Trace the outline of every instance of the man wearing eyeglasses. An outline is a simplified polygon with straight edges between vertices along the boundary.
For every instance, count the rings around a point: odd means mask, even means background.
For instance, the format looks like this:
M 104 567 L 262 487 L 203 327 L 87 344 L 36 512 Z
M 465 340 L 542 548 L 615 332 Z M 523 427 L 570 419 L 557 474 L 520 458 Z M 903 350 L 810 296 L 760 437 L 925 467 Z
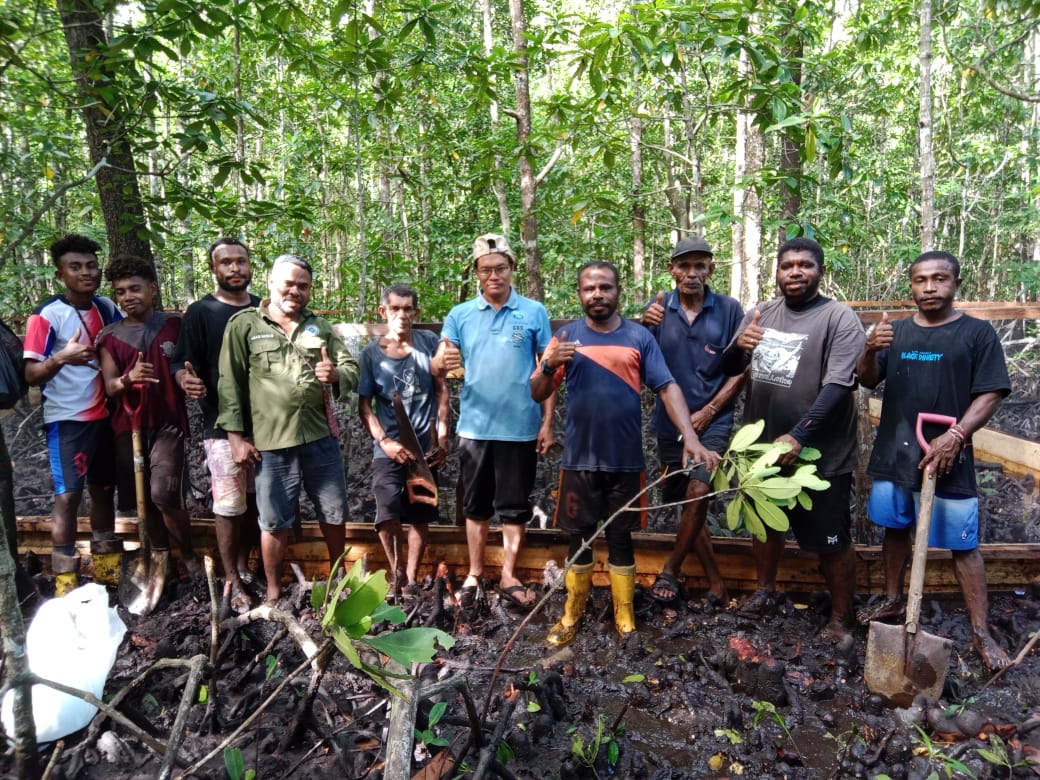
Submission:
M 459 593 L 460 604 L 468 607 L 475 601 L 482 576 L 490 517 L 497 514 L 502 524 L 503 560 L 498 589 L 503 599 L 525 609 L 533 605 L 537 596 L 516 577 L 515 566 L 531 514 L 530 495 L 534 482 L 538 454 L 546 454 L 553 443 L 553 399 L 539 405 L 530 398 L 529 379 L 551 337 L 550 323 L 543 304 L 519 295 L 511 284 L 517 261 L 506 237 L 488 233 L 476 239 L 473 250 L 474 269 L 482 291 L 476 298 L 453 307 L 444 322 L 438 358 L 442 375 L 465 365 L 465 380 L 461 395 L 457 432 L 470 565 L 467 577 Z

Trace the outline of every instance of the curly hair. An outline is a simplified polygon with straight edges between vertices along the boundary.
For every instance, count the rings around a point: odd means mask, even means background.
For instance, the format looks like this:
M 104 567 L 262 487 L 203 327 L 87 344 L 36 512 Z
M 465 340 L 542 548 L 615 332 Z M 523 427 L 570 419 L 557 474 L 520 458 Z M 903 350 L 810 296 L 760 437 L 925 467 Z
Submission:
M 118 280 L 136 276 L 140 277 L 148 282 L 157 283 L 157 278 L 154 266 L 146 260 L 135 255 L 121 254 L 113 258 L 105 270 L 105 277 L 109 283 L 113 283 Z
M 90 254 L 97 257 L 102 247 L 96 242 L 85 236 L 78 234 L 68 234 L 51 244 L 49 249 L 54 265 L 60 268 L 61 259 L 65 254 L 74 253 Z

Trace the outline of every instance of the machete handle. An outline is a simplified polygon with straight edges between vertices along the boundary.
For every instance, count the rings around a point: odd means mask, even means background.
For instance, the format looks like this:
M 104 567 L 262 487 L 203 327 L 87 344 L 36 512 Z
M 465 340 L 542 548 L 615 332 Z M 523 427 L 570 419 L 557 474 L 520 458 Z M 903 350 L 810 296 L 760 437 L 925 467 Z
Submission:
M 950 427 L 956 425 L 957 421 L 956 417 L 934 413 L 922 412 L 917 415 L 916 430 L 916 438 L 924 453 L 928 454 L 931 449 L 924 437 L 922 428 L 924 423 L 929 423 L 943 425 Z

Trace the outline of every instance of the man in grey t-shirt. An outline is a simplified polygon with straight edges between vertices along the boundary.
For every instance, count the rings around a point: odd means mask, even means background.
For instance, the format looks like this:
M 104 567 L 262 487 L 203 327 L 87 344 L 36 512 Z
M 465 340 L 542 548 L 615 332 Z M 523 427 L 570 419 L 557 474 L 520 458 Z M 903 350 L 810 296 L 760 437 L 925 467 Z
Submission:
M 387 334 L 367 346 L 360 359 L 359 412 L 362 422 L 374 440 L 372 481 L 377 505 L 375 524 L 392 572 L 394 593 L 401 590 L 410 595 L 418 594 L 417 574 L 428 538 L 428 523 L 437 519 L 437 506 L 418 501 L 409 501 L 406 488 L 409 465 L 417 456 L 403 444 L 393 406 L 394 392 L 398 393 L 431 469 L 444 465 L 445 452 L 441 445 L 447 438 L 449 403 L 446 383 L 432 371 L 439 341 L 433 332 L 412 329 L 419 310 L 415 289 L 396 283 L 384 291 L 379 311 L 388 327 Z M 405 544 L 402 522 L 409 522 L 407 565 L 403 562 L 400 553 Z
M 820 568 L 832 598 L 830 619 L 820 634 L 821 641 L 838 641 L 846 636 L 851 622 L 851 601 L 855 586 L 855 556 L 852 548 L 850 501 L 852 477 L 856 462 L 856 412 L 852 391 L 857 385 L 856 362 L 866 343 L 861 323 L 849 307 L 819 294 L 819 285 L 824 269 L 824 253 L 817 241 L 797 237 L 784 243 L 779 250 L 776 281 L 782 297 L 763 303 L 746 316 L 739 333 L 723 355 L 723 371 L 734 376 L 750 366 L 743 422 L 765 420 L 764 440 L 790 443 L 792 449 L 780 458 L 778 465 L 792 465 L 804 446 L 812 446 L 823 453 L 817 464 L 819 474 L 831 483 L 827 490 L 811 493 L 813 507 L 807 511 L 798 505 L 785 511 L 800 547 L 819 555 Z M 774 606 L 777 570 L 786 535 L 768 527 L 766 541 L 752 540 L 759 588 L 741 608 L 745 614 L 764 616 Z

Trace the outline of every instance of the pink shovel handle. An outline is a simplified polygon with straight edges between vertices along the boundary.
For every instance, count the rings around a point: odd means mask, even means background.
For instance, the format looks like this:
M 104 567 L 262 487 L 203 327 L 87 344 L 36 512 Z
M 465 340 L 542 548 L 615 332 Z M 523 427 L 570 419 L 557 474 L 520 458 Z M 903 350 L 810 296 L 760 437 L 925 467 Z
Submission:
M 922 412 L 918 414 L 916 425 L 916 438 L 924 453 L 928 454 L 930 447 L 924 437 L 922 427 L 924 423 L 930 423 L 942 425 L 949 427 L 953 426 L 958 422 L 955 417 L 933 413 Z

